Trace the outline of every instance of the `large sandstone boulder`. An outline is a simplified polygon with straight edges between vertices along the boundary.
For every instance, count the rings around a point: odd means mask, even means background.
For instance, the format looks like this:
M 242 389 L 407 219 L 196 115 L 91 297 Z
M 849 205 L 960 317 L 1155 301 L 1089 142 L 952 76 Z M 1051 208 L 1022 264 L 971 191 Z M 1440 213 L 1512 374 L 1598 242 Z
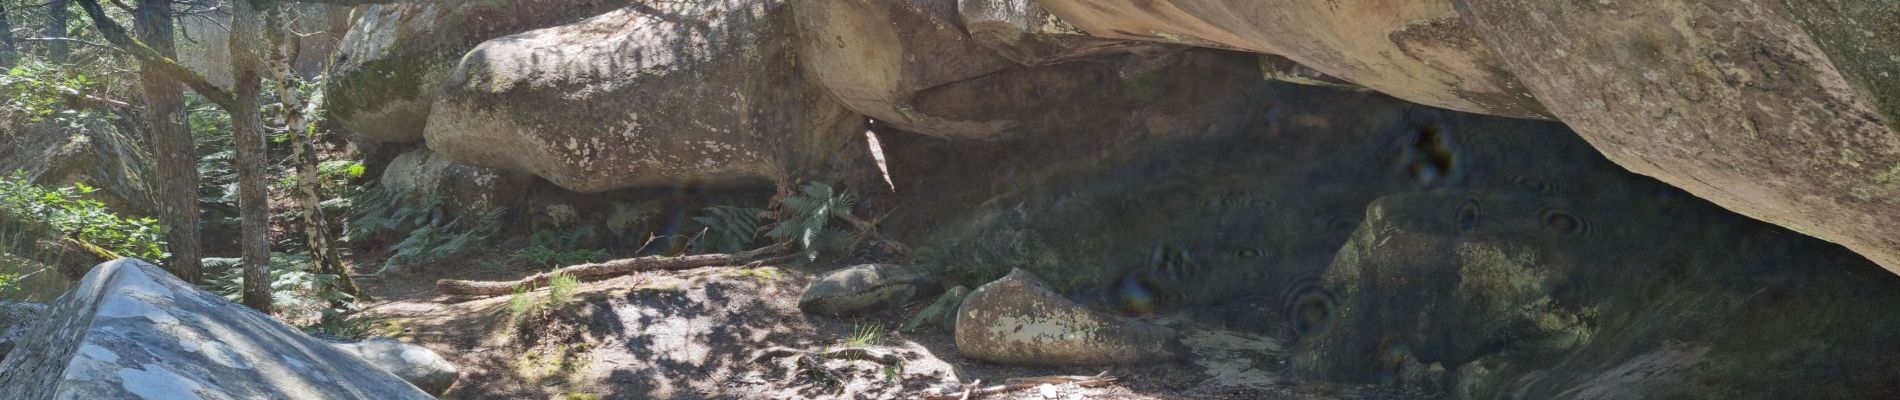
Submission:
M 421 140 L 430 109 L 442 80 L 464 54 L 483 41 L 528 30 L 573 22 L 630 3 L 624 0 L 481 0 L 471 1 L 433 0 L 371 5 L 356 9 L 354 20 L 339 44 L 325 87 L 328 111 L 343 125 L 376 140 L 392 142 L 413 142 Z
M 1018 269 L 1003 278 L 980 287 L 966 297 L 959 309 L 954 334 L 959 353 L 968 358 L 1013 365 L 1090 365 L 1139 364 L 1172 360 L 1182 354 L 1177 333 L 1169 328 L 1129 318 L 1088 309 L 1066 298 L 1031 273 Z
M 743 184 L 793 176 L 828 176 L 826 171 L 869 166 L 862 132 L 865 119 L 832 101 L 797 74 L 790 41 L 791 21 L 786 5 L 775 0 L 736 5 L 702 2 L 676 2 L 618 10 L 570 25 L 532 31 L 489 41 L 468 53 L 450 76 L 425 131 L 429 147 L 461 163 L 535 173 L 562 187 L 579 192 L 598 192 L 617 188 L 692 183 L 715 185 Z
M 887 264 L 865 264 L 842 268 L 823 274 L 806 287 L 799 299 L 800 309 L 807 313 L 831 316 L 855 315 L 905 304 L 916 296 L 927 295 L 937 289 L 936 282 L 926 276 L 912 272 L 906 266 Z
M 404 380 L 267 316 L 180 281 L 159 268 L 134 259 L 121 259 L 95 267 L 77 286 L 58 301 L 0 365 L 0 391 L 15 399 L 108 399 L 263 398 L 308 399 L 364 398 L 391 399 L 432 399 Z
M 1136 50 L 1142 47 L 1157 47 L 1168 46 L 1147 42 L 1093 37 L 1049 13 L 1033 0 L 957 0 L 957 9 L 964 28 L 977 43 L 1009 59 L 1025 65 L 1041 65 L 1073 60 L 1104 52 Z
M 426 148 L 417 148 L 397 156 L 384 170 L 378 182 L 384 190 L 416 196 L 430 196 L 441 199 L 445 211 L 453 217 L 478 215 L 491 210 L 503 210 L 519 205 L 525 200 L 530 185 L 534 183 L 534 177 L 524 173 L 464 165 L 454 163 L 444 156 Z
M 1396 384 L 1458 398 L 1748 398 L 1829 397 L 1884 398 L 1900 394 L 1889 382 L 1900 370 L 1886 350 L 1900 344 L 1900 320 L 1887 311 L 1900 304 L 1900 277 L 1883 274 L 1863 261 L 1843 262 L 1836 247 L 1699 205 L 1670 207 L 1671 225 L 1642 223 L 1651 203 L 1619 208 L 1520 193 L 1436 191 L 1390 195 L 1371 203 L 1363 225 L 1341 249 L 1316 290 L 1303 294 L 1291 307 L 1289 329 L 1299 340 L 1292 359 L 1294 376 L 1325 381 Z
M 1844 245 L 1900 273 L 1900 232 L 1892 222 L 1900 220 L 1900 57 L 1900 5 L 1890 1 L 1835 0 L 1765 4 L 1733 0 L 1686 2 L 1615 2 L 1583 6 L 1567 1 L 1521 0 L 1454 0 L 1472 31 L 1503 58 L 1505 68 L 1523 80 L 1527 91 L 1546 101 L 1551 111 L 1623 167 L 1659 179 L 1738 212 Z
M 957 3 L 946 0 L 892 1 L 880 0 L 814 0 L 792 2 L 797 26 L 796 37 L 800 66 L 835 98 L 853 110 L 902 129 L 945 136 L 990 138 L 1011 127 L 1008 121 L 979 118 L 951 118 L 920 111 L 910 100 L 917 92 L 948 83 L 967 80 L 1016 66 L 1013 62 L 978 44 L 958 25 Z
M 1043 9 L 1084 32 L 1103 37 L 1145 40 L 1240 50 L 1280 55 L 1328 74 L 1410 101 L 1469 112 L 1543 119 L 1552 117 L 1472 31 L 1449 0 L 1403 1 L 1343 0 L 1039 0 Z

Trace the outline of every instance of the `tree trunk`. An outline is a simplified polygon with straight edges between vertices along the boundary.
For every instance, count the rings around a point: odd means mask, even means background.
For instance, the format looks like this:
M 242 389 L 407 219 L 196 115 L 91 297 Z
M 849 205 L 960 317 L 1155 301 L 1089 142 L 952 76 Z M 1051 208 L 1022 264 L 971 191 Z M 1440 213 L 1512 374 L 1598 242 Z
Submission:
M 68 30 L 69 12 L 69 0 L 52 0 L 45 4 L 48 19 L 40 36 L 47 38 L 66 38 Z M 68 53 L 68 43 L 61 40 L 50 40 L 46 42 L 46 58 L 53 63 L 64 63 Z M 165 0 L 164 15 L 171 15 L 170 0 Z M 168 49 L 173 47 L 169 39 L 161 44 Z M 165 33 L 165 38 L 170 38 L 171 34 L 169 30 Z M 168 27 L 172 26 L 168 19 L 164 26 Z M 147 5 L 141 5 L 140 9 L 144 10 Z M 149 5 L 152 1 L 147 1 L 143 3 Z M 162 45 L 153 42 L 153 46 Z M 144 36 L 141 31 L 142 41 Z
M 0 68 L 10 68 L 16 61 L 17 48 L 12 33 L 12 27 L 9 20 L 10 15 L 5 7 L 5 3 L 0 3 Z
M 191 135 L 184 118 L 184 98 L 179 84 L 150 63 L 141 63 L 139 75 L 145 103 L 144 122 L 154 166 L 153 170 L 156 179 L 154 204 L 160 220 L 166 227 L 166 237 L 172 255 L 165 265 L 180 279 L 194 283 L 201 282 L 201 246 L 199 226 L 197 155 Z M 167 57 L 175 57 L 172 0 L 142 0 L 135 18 L 135 27 L 140 40 Z M 64 21 L 65 0 L 59 0 L 48 6 L 61 10 L 58 21 Z M 63 58 L 63 42 L 57 50 Z M 60 23 L 59 32 L 65 33 L 64 23 Z
M 266 190 L 266 147 L 260 111 L 261 69 L 262 57 L 255 42 L 261 38 L 258 26 L 258 12 L 250 1 L 232 1 L 233 12 L 230 24 L 229 51 L 234 81 L 233 100 L 228 110 L 231 114 L 238 180 L 241 243 L 244 277 L 242 300 L 245 305 L 267 313 L 271 311 L 272 296 L 269 259 L 270 247 L 269 205 Z
M 286 33 L 290 28 L 281 16 L 289 6 L 277 6 L 267 11 L 265 28 L 270 41 L 271 65 L 270 70 L 279 90 L 293 153 L 292 159 L 297 175 L 295 194 L 301 214 L 306 247 L 317 273 L 335 275 L 331 289 L 361 298 L 362 294 L 354 282 L 348 267 L 335 250 L 326 218 L 320 205 L 322 201 L 319 160 L 314 147 L 314 126 L 308 119 L 299 84 L 300 79 L 294 72 L 294 64 L 301 47 L 301 39 L 286 40 Z M 344 302 L 333 300 L 333 306 L 342 307 Z

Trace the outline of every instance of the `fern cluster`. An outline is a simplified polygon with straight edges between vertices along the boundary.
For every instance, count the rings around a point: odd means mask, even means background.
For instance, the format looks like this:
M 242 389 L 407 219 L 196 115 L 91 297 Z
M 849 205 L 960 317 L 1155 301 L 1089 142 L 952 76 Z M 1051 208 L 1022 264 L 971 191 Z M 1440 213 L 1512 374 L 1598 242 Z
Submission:
M 703 225 L 708 229 L 705 237 L 694 245 L 696 252 L 705 253 L 709 252 L 730 253 L 741 251 L 751 247 L 756 240 L 761 209 L 730 206 L 715 206 L 704 209 L 705 215 L 693 218 L 694 221 Z
M 547 266 L 563 266 L 602 261 L 608 257 L 607 251 L 596 249 L 581 249 L 580 245 L 593 236 L 593 229 L 589 227 L 572 231 L 565 235 L 549 230 L 538 231 L 530 236 L 531 245 L 517 251 L 513 256 L 517 259 Z
M 350 294 L 334 290 L 331 284 L 338 276 L 331 274 L 321 274 L 308 271 L 311 263 L 307 254 L 299 253 L 272 253 L 270 257 L 270 282 L 274 311 L 283 315 L 286 320 L 297 321 L 317 320 L 321 317 L 353 311 L 348 309 L 336 309 L 331 307 L 332 302 L 351 303 L 356 299 Z M 204 285 L 209 290 L 233 301 L 240 301 L 243 289 L 243 275 L 242 260 L 238 258 L 205 258 L 202 263 L 208 278 Z
M 494 210 L 469 218 L 448 218 L 444 215 L 442 198 L 435 196 L 417 196 L 373 188 L 361 192 L 352 199 L 353 215 L 346 227 L 345 240 L 359 242 L 378 235 L 389 234 L 403 239 L 390 247 L 391 255 L 385 262 L 381 272 L 396 272 L 407 266 L 442 259 L 485 241 L 500 231 L 501 210 Z
M 815 261 L 822 256 L 847 253 L 856 245 L 854 235 L 842 228 L 831 226 L 831 220 L 839 216 L 851 214 L 856 199 L 848 193 L 835 191 L 828 185 L 817 182 L 809 182 L 798 191 L 782 200 L 784 216 L 766 235 L 776 240 L 789 240 L 797 243 L 801 251 L 797 258 L 801 264 Z

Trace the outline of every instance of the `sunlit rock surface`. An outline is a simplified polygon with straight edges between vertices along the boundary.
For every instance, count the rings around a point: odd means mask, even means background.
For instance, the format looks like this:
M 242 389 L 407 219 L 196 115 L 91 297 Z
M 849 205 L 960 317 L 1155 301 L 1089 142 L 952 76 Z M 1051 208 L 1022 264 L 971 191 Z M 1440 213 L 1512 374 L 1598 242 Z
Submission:
M 401 379 L 272 318 L 180 281 L 157 267 L 132 259 L 121 259 L 97 266 L 72 290 L 53 305 L 43 320 L 30 330 L 0 366 L 0 392 L 13 399 L 172 399 L 195 398 L 222 399 L 272 398 L 299 399 L 373 398 L 382 399 L 426 399 L 433 398 Z
M 774 1 L 732 1 L 726 2 L 671 3 L 627 7 L 577 23 L 499 38 L 475 48 L 456 66 L 434 108 L 426 130 L 428 146 L 460 163 L 534 173 L 572 191 L 593 192 L 636 186 L 663 186 L 687 183 L 721 185 L 754 183 L 795 176 L 828 176 L 830 171 L 869 166 L 862 133 L 865 119 L 831 100 L 798 74 L 790 41 L 792 22 L 786 4 Z
M 1688 2 L 1615 2 L 1583 7 L 1568 1 L 1524 0 L 1456 0 L 1471 30 L 1502 57 L 1506 66 L 1557 116 L 1617 163 L 1637 173 L 1653 177 L 1742 214 L 1844 245 L 1893 270 L 1900 270 L 1900 195 L 1900 3 L 1889 1 L 1833 0 L 1765 4 L 1736 0 Z
M 432 0 L 360 7 L 336 51 L 325 89 L 328 112 L 345 126 L 376 140 L 391 142 L 414 142 L 421 139 L 431 104 L 447 73 L 467 51 L 483 41 L 528 30 L 569 23 L 627 4 L 626 0 Z
M 458 368 L 433 351 L 418 345 L 406 343 L 389 338 L 378 337 L 356 342 L 334 344 L 338 349 L 362 359 L 376 368 L 390 372 L 430 394 L 439 396 L 448 390 L 459 378 Z

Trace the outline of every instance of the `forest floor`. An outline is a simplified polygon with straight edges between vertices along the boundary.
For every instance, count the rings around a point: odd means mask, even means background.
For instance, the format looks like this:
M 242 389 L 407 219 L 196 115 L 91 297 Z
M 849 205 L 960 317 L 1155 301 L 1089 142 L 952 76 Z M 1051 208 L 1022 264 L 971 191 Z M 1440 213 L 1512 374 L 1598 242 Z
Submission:
M 1183 362 L 1134 367 L 1021 367 L 989 364 L 959 357 L 951 334 L 939 331 L 898 332 L 897 328 L 925 304 L 854 318 L 833 318 L 804 314 L 797 309 L 797 297 L 816 271 L 786 267 L 712 267 L 681 271 L 655 271 L 582 284 L 570 295 L 554 296 L 547 289 L 511 296 L 464 298 L 438 296 L 433 285 L 437 278 L 510 280 L 536 271 L 471 261 L 486 267 L 441 268 L 362 281 L 375 298 L 360 315 L 375 334 L 395 337 L 436 350 L 462 368 L 462 379 L 443 397 L 460 399 L 783 398 L 917 398 L 960 391 L 980 379 L 986 387 L 1014 377 L 1107 374 L 1121 379 L 1108 386 L 1046 385 L 978 399 L 1261 399 L 1398 398 L 1403 396 L 1351 388 L 1285 384 L 1277 371 L 1285 367 L 1281 344 L 1270 338 L 1199 326 L 1191 321 L 1158 319 L 1181 330 L 1193 355 Z M 789 357 L 755 362 L 758 352 L 780 346 L 817 351 L 864 345 L 897 354 L 904 360 L 896 368 L 865 360 L 828 360 L 823 365 L 831 377 L 818 376 Z

